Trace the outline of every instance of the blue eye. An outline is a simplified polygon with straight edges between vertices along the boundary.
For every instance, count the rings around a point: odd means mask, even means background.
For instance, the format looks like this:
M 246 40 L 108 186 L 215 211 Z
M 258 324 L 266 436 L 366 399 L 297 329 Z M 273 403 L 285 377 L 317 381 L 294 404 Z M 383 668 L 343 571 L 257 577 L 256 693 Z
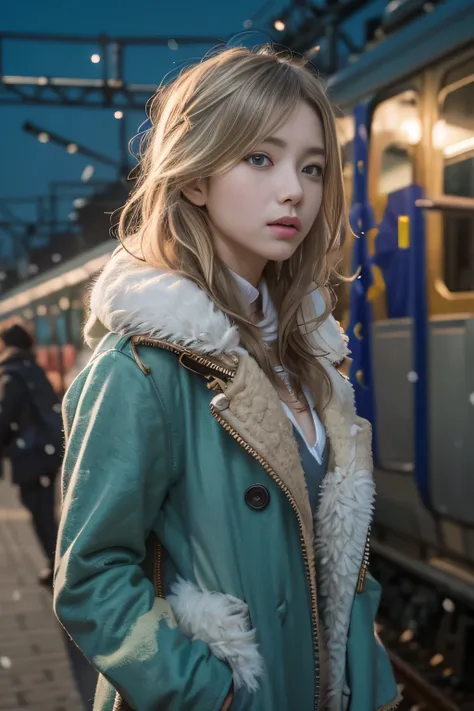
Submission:
M 323 174 L 323 167 L 319 165 L 313 164 L 312 165 L 306 166 L 304 169 L 305 173 L 306 172 L 310 175 L 316 177 L 321 177 Z
M 247 157 L 245 160 L 253 166 L 256 167 L 267 167 L 271 163 L 270 159 L 265 155 L 260 153 L 256 153 Z M 264 162 L 267 161 L 267 163 Z

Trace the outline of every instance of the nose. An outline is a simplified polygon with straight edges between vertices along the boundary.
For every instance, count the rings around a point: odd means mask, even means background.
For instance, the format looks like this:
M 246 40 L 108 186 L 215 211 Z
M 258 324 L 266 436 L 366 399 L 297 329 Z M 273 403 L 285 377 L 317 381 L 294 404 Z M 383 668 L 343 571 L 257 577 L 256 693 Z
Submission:
M 302 200 L 304 192 L 303 191 L 303 187 L 299 175 L 293 170 L 288 170 L 283 172 L 282 171 L 281 182 L 279 192 L 279 203 L 282 204 L 288 203 L 293 204 L 297 204 Z

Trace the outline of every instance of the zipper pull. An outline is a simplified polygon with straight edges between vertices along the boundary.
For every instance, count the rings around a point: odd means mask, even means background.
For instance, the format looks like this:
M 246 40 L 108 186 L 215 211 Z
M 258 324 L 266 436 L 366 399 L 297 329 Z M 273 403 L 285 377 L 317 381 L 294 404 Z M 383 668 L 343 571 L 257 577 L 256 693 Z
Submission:
M 207 385 L 208 389 L 212 389 L 216 392 L 220 392 L 224 393 L 226 388 L 226 383 L 221 379 L 215 376 L 207 376 L 208 381 Z

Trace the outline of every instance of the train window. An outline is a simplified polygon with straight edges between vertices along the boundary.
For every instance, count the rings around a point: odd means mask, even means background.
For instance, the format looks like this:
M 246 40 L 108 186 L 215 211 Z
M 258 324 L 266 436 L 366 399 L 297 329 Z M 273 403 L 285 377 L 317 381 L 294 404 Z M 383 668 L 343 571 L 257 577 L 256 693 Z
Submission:
M 410 185 L 415 181 L 415 148 L 421 139 L 421 123 L 419 113 L 418 97 L 415 91 L 407 90 L 381 103 L 375 108 L 372 125 L 372 134 L 373 140 L 378 146 L 378 152 L 381 156 L 377 189 L 378 195 L 386 195 Z
M 434 127 L 432 139 L 434 147 L 443 152 L 443 188 L 446 195 L 474 198 L 474 62 L 471 60 L 451 70 L 445 77 L 439 98 L 440 104 L 439 119 Z M 474 290 L 474 218 L 457 215 L 444 215 L 444 280 L 449 290 L 454 292 Z
M 444 79 L 443 87 L 452 87 L 460 83 L 465 83 L 466 78 L 474 74 L 474 57 L 471 57 L 466 60 L 456 65 L 446 72 Z
M 385 147 L 382 156 L 379 184 L 379 193 L 383 195 L 388 195 L 395 191 L 410 185 L 414 182 L 414 171 L 413 160 L 408 149 L 404 146 L 398 143 L 393 143 Z

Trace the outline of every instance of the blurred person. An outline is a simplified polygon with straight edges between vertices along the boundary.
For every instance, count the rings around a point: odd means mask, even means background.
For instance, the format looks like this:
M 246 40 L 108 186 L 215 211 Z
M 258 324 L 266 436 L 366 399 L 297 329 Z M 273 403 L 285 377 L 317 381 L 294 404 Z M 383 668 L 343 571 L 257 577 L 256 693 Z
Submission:
M 0 443 L 2 456 L 10 459 L 13 484 L 18 487 L 21 502 L 30 512 L 35 533 L 46 557 L 47 566 L 39 572 L 38 581 L 47 586 L 52 585 L 57 529 L 55 514 L 55 480 L 60 467 L 63 450 L 61 407 L 56 394 L 44 371 L 35 360 L 33 337 L 21 323 L 11 323 L 0 327 Z
M 341 371 L 347 364 L 347 342 L 331 314 L 330 282 L 346 219 L 342 177 L 334 117 L 321 82 L 309 65 L 266 47 L 254 52 L 239 48 L 221 52 L 186 70 L 159 91 L 150 108 L 152 124 L 137 186 L 122 214 L 118 232 L 122 243 L 94 285 L 85 337 L 96 353 L 66 394 L 64 409 L 67 445 L 63 471 L 63 505 L 54 586 L 56 616 L 99 672 L 95 711 L 125 710 L 202 711 L 344 711 L 373 711 L 398 705 L 397 689 L 388 658 L 374 633 L 374 616 L 380 589 L 367 570 L 366 557 L 374 497 L 370 423 L 356 416 L 352 386 Z
M 39 582 L 48 587 L 52 586 L 57 530 L 55 514 L 55 484 L 63 450 L 61 409 L 53 384 L 35 359 L 33 337 L 19 322 L 0 327 L 0 441 L 2 445 L 2 455 L 11 459 L 12 482 L 18 486 L 21 502 L 30 511 L 35 532 L 47 559 L 47 566 L 38 573 Z M 68 636 L 64 633 L 64 642 L 76 683 L 85 711 L 91 711 L 97 674 Z

